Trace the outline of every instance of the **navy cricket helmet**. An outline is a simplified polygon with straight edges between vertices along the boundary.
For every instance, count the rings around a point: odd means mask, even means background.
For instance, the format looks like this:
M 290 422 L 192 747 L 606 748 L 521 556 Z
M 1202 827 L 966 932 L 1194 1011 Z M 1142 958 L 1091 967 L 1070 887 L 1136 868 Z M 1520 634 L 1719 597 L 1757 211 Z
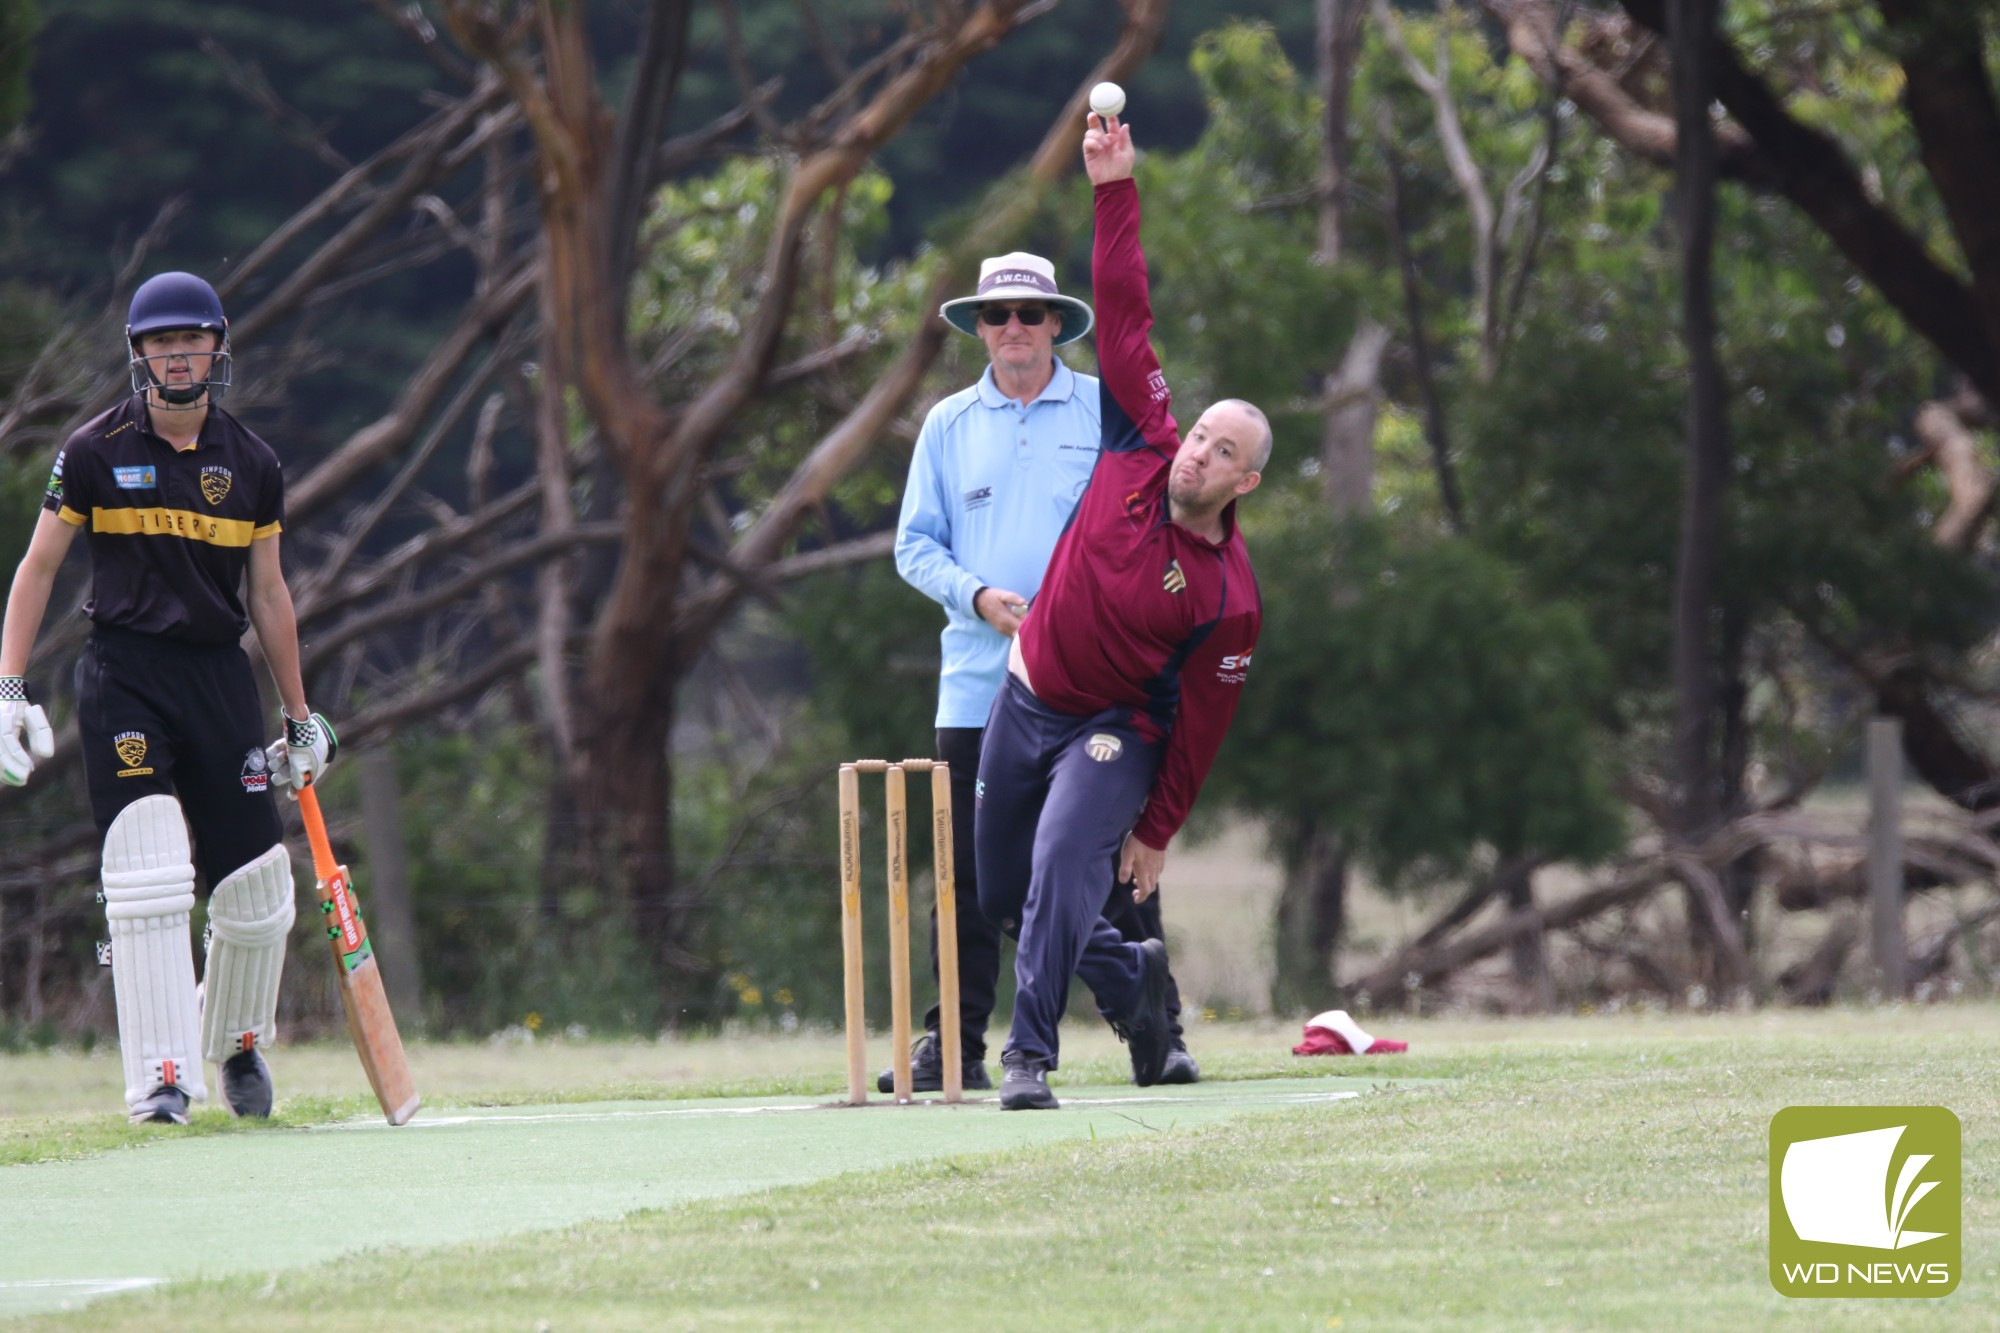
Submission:
M 133 392 L 140 395 L 155 387 L 169 406 L 192 407 L 206 394 L 210 404 L 219 400 L 231 384 L 232 355 L 229 342 L 228 323 L 220 298 L 209 282 L 186 272 L 166 272 L 148 279 L 134 293 L 128 316 L 129 365 Z M 147 334 L 189 329 L 215 331 L 221 342 L 211 360 L 207 378 L 176 388 L 167 388 L 139 350 L 140 339 Z

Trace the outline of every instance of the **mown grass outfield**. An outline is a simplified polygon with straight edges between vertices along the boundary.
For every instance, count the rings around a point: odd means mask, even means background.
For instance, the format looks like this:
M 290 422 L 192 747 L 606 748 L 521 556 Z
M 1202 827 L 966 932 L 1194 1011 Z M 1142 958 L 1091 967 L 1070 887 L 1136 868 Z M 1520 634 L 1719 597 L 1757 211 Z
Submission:
M 1206 1025 L 1192 1035 L 1225 1114 L 1084 1102 L 1083 1083 L 1109 1084 L 1123 1069 L 1116 1043 L 1078 1026 L 1060 1088 L 1074 1098 L 1038 1147 L 959 1151 L 1019 1117 L 992 1109 L 805 1111 L 739 1126 L 743 1179 L 783 1177 L 798 1124 L 854 1136 L 853 1164 L 822 1178 L 469 1243 L 365 1250 L 336 1261 L 160 1287 L 97 1301 L 72 1314 L 8 1321 L 19 1328 L 585 1328 L 848 1327 L 1497 1328 L 2000 1328 L 2000 1008 L 1967 1005 L 1823 1013 L 1625 1015 L 1537 1020 L 1382 1020 L 1376 1027 L 1414 1042 L 1410 1056 L 1304 1062 L 1284 1053 L 1294 1033 L 1268 1026 Z M 1771 1114 L 1788 1104 L 1945 1104 L 1964 1124 L 1964 1282 L 1944 1301 L 1787 1301 L 1770 1290 L 1766 1274 L 1766 1135 Z M 403 1153 L 453 1142 L 451 1129 L 315 1133 L 306 1126 L 370 1112 L 348 1053 L 331 1046 L 282 1051 L 281 1118 L 252 1130 L 209 1113 L 188 1130 L 130 1129 L 102 1109 L 117 1080 L 116 1059 L 49 1055 L 0 1060 L 0 1199 L 40 1197 L 64 1169 L 98 1183 L 74 1208 L 158 1208 L 160 1230 L 201 1237 L 213 1208 L 183 1211 L 157 1193 L 160 1172 L 179 1160 L 205 1199 L 233 1160 L 254 1164 L 258 1187 L 283 1189 L 285 1164 L 349 1147 L 360 1176 L 387 1134 Z M 704 1097 L 832 1096 L 841 1068 L 837 1039 L 819 1035 L 665 1043 L 419 1047 L 415 1058 L 434 1118 L 465 1117 L 463 1108 L 613 1101 L 641 1111 Z M 581 1187 L 614 1164 L 613 1134 L 659 1133 L 661 1172 L 690 1120 L 605 1120 L 605 1161 L 566 1151 L 549 1176 Z M 1362 1097 L 1298 1106 L 1254 1094 L 1305 1074 L 1336 1075 Z M 371 1243 L 342 1224 L 297 1239 L 327 1253 Z M 435 1166 L 447 1178 L 496 1170 L 471 1155 Z M 6 1233 L 18 1216 L 0 1208 L 0 1257 L 32 1239 Z M 504 1152 L 534 1154 L 533 1125 L 505 1141 Z M 882 1163 L 917 1138 L 926 1145 L 906 1161 Z

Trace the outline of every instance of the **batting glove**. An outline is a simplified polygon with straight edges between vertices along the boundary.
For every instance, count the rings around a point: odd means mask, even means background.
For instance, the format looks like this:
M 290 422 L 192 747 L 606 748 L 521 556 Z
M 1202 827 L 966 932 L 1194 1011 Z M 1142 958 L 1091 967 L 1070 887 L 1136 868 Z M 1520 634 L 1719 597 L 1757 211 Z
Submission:
M 43 708 L 28 702 L 25 679 L 20 677 L 0 677 L 0 783 L 17 787 L 25 785 L 37 759 L 50 759 L 54 753 L 53 733 Z
M 338 740 L 330 724 L 321 714 L 313 713 L 304 721 L 283 717 L 284 735 L 266 748 L 266 758 L 271 780 L 287 790 L 296 800 L 296 790 L 317 780 L 332 761 L 338 751 Z

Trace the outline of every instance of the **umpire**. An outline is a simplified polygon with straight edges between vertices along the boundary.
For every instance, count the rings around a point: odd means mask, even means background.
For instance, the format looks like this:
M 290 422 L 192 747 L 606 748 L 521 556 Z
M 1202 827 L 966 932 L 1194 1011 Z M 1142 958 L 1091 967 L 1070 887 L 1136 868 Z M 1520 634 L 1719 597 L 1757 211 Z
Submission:
M 978 1090 L 993 1086 L 984 1062 L 986 1030 L 995 1005 L 1001 954 L 1000 931 L 971 905 L 978 903 L 973 836 L 976 782 L 984 727 L 1006 672 L 1008 647 L 1038 591 L 1051 553 L 1093 472 L 1100 441 L 1099 383 L 1068 368 L 1052 350 L 1082 338 L 1094 324 L 1089 305 L 1059 292 L 1050 260 L 1020 251 L 983 261 L 976 294 L 946 302 L 940 312 L 955 328 L 984 342 L 991 363 L 976 384 L 937 403 L 927 415 L 914 452 L 899 520 L 894 558 L 902 578 L 946 608 L 936 732 L 937 755 L 951 765 L 954 850 L 961 904 L 958 916 L 963 1085 Z M 1137 906 L 1106 864 L 1107 918 L 1129 939 L 1158 938 L 1162 929 L 1157 898 Z M 914 1088 L 935 1091 L 943 1084 L 938 1007 L 931 1008 L 912 1066 Z M 1191 1083 L 1200 1077 L 1181 1036 L 1179 995 L 1169 979 L 1172 1048 L 1162 1082 Z M 936 913 L 931 924 L 932 975 L 938 976 Z M 877 1086 L 891 1092 L 892 1072 L 883 1072 Z
M 0 634 L 0 780 L 19 787 L 54 749 L 47 717 L 29 699 L 25 672 L 58 570 L 78 530 L 88 531 L 92 570 L 89 640 L 76 667 L 79 735 L 93 816 L 104 839 L 102 872 L 127 1107 L 133 1122 L 187 1123 L 190 1100 L 205 1100 L 204 1057 L 220 1066 L 222 1096 L 235 1115 L 268 1116 L 274 1091 L 262 1049 L 273 1037 L 286 938 L 295 914 L 292 872 L 270 787 L 310 782 L 334 754 L 333 732 L 306 706 L 293 604 L 279 562 L 285 486 L 272 448 L 217 405 L 232 380 L 228 322 L 214 288 L 193 274 L 167 272 L 142 283 L 131 303 L 127 334 L 132 393 L 74 433 L 57 456 L 31 542 L 13 581 Z M 282 737 L 266 747 L 257 688 L 239 639 L 253 625 L 285 711 Z M 195 986 L 190 931 L 197 868 L 211 891 L 204 999 Z

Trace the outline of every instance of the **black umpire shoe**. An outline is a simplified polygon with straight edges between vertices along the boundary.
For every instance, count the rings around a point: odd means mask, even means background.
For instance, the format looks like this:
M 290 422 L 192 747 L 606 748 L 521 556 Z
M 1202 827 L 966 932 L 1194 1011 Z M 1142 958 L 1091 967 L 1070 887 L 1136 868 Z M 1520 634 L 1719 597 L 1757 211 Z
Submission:
M 1047 1066 L 1044 1062 L 1010 1051 L 1002 1054 L 1003 1078 L 1000 1089 L 1000 1105 L 1003 1110 L 1036 1109 L 1056 1109 L 1060 1104 L 1046 1083 Z
M 1172 1048 L 1172 1036 L 1167 1010 L 1168 962 L 1165 944 L 1156 938 L 1139 942 L 1143 971 L 1140 995 L 1134 1008 L 1111 1026 L 1128 1045 L 1135 1084 L 1144 1088 L 1162 1082 Z
M 189 1098 L 180 1088 L 164 1084 L 130 1109 L 130 1122 L 134 1124 L 165 1123 L 185 1125 L 189 1123 Z
M 259 1050 L 254 1047 L 229 1058 L 221 1066 L 221 1082 L 224 1101 L 236 1116 L 247 1118 L 267 1118 L 273 1110 L 274 1091 L 270 1070 Z
M 914 1044 L 912 1051 L 912 1091 L 917 1092 L 939 1092 L 943 1088 L 941 1047 L 937 1033 L 927 1033 Z M 990 1090 L 993 1086 L 984 1059 L 961 1055 L 961 1081 L 963 1090 Z M 894 1092 L 894 1067 L 884 1070 L 878 1075 L 877 1086 L 879 1093 L 890 1094 Z

